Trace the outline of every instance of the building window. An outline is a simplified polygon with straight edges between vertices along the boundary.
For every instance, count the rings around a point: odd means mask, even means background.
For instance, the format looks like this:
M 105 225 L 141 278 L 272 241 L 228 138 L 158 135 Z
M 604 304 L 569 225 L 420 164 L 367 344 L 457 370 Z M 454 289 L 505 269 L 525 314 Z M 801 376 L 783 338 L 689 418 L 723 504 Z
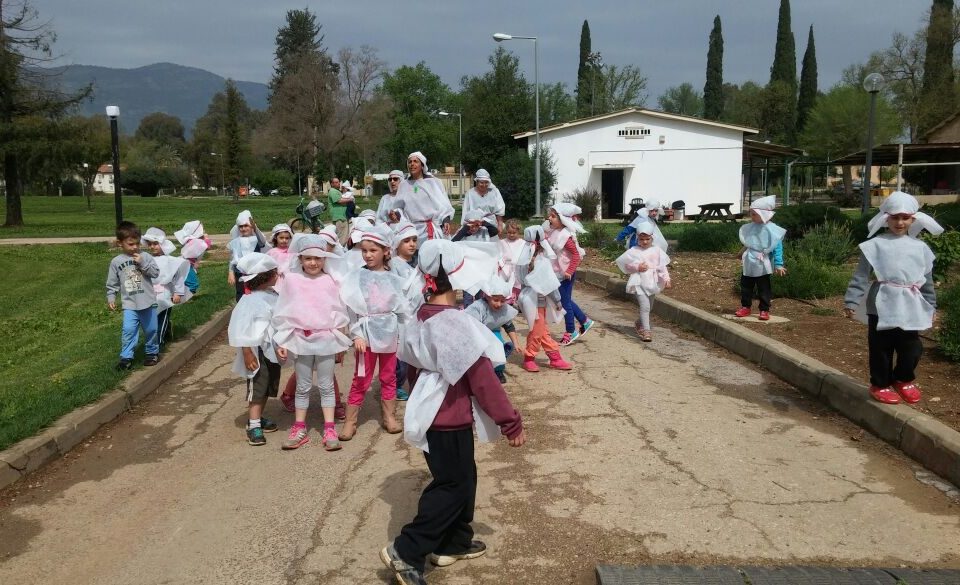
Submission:
M 456 179 L 452 179 L 452 187 L 458 187 L 458 180 Z
M 642 139 L 651 134 L 651 129 L 640 126 L 629 126 L 618 130 L 618 136 L 627 139 Z

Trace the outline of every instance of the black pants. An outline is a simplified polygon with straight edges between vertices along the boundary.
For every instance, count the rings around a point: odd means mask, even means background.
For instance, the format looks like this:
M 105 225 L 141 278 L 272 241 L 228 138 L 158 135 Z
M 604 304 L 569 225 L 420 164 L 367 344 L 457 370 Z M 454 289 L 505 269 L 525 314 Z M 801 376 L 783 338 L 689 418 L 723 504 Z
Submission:
M 919 336 L 919 331 L 906 331 L 899 328 L 877 331 L 878 315 L 868 315 L 868 323 L 869 327 L 868 338 L 870 381 L 871 385 L 882 388 L 888 387 L 894 382 L 912 382 L 915 378 L 915 370 L 920 360 L 923 349 Z M 894 354 L 896 354 L 896 365 L 894 365 Z
M 426 435 L 430 451 L 424 455 L 433 478 L 420 497 L 417 515 L 411 522 L 402 528 L 401 533 L 394 541 L 395 550 L 404 561 L 422 571 L 428 554 L 456 554 L 468 550 L 473 537 L 471 523 L 473 519 L 477 482 L 477 475 L 474 457 L 474 440 L 472 428 L 456 431 L 428 431 Z
M 161 348 L 166 341 L 172 340 L 172 328 L 171 317 L 172 307 L 158 313 L 158 342 Z
M 768 274 L 756 277 L 741 275 L 741 307 L 751 307 L 755 293 L 759 298 L 759 311 L 770 311 L 772 294 L 771 285 L 771 276 Z

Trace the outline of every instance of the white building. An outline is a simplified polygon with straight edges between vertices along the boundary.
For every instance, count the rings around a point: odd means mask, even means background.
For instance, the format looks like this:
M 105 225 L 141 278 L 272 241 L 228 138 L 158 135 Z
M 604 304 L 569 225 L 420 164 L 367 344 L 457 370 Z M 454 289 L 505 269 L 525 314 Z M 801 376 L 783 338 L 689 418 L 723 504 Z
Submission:
M 114 185 L 113 164 L 101 164 L 98 168 L 92 186 L 92 190 L 97 193 L 101 193 L 114 194 Z
M 629 211 L 629 203 L 633 198 L 657 199 L 666 207 L 679 200 L 684 201 L 688 213 L 697 213 L 699 203 L 732 203 L 731 211 L 739 213 L 742 199 L 742 174 L 744 155 L 744 136 L 757 133 L 756 129 L 639 108 L 631 109 L 577 120 L 540 129 L 541 143 L 554 159 L 557 175 L 556 191 L 566 199 L 578 188 L 594 188 L 603 193 L 602 213 L 605 218 Z M 535 131 L 514 134 L 514 139 L 525 141 L 531 154 L 535 145 Z M 544 192 L 552 186 L 543 185 Z

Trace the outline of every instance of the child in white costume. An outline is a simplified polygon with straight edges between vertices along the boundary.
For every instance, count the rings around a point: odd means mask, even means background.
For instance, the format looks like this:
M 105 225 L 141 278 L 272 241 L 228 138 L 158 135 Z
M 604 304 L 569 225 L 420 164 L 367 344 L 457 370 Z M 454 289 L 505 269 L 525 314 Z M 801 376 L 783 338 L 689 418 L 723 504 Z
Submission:
M 530 226 L 524 230 L 525 247 L 519 256 L 515 271 L 517 282 L 521 287 L 517 300 L 517 304 L 530 327 L 524 352 L 523 369 L 529 372 L 539 372 L 535 359 L 541 348 L 545 351 L 551 367 L 563 370 L 569 370 L 573 367 L 561 357 L 558 344 L 549 334 L 548 323 L 560 322 L 564 314 L 559 289 L 561 285 L 552 267 L 554 253 L 540 226 Z
M 655 199 L 650 199 L 645 202 L 644 206 L 637 210 L 637 217 L 617 235 L 616 241 L 623 241 L 629 237 L 628 244 L 628 249 L 636 246 L 637 233 L 640 225 L 645 224 L 651 225 L 653 229 L 652 235 L 654 245 L 666 252 L 668 251 L 668 244 L 657 223 L 661 208 L 660 202 Z
M 576 278 L 576 271 L 585 254 L 584 249 L 578 245 L 577 234 L 586 232 L 579 220 L 582 209 L 570 203 L 558 203 L 549 208 L 547 219 L 543 224 L 544 233 L 555 254 L 552 260 L 554 270 L 561 284 L 559 289 L 565 314 L 565 333 L 560 342 L 561 346 L 569 345 L 591 329 L 594 323 L 585 314 L 573 299 L 573 290 Z M 579 330 L 575 329 L 575 322 L 580 324 Z
M 264 235 L 259 229 L 249 210 L 243 210 L 237 216 L 234 227 L 230 231 L 232 238 L 228 245 L 231 255 L 228 274 L 228 284 L 236 287 L 236 300 L 240 299 L 244 292 L 243 285 L 238 281 L 239 275 L 236 265 L 239 260 L 248 253 L 255 252 L 266 253 L 270 248 Z
M 506 302 L 512 291 L 509 284 L 497 275 L 481 286 L 482 295 L 465 309 L 466 313 L 474 317 L 492 331 L 497 338 L 504 344 L 504 353 L 507 359 L 515 349 L 519 349 L 520 343 L 513 321 L 519 311 Z M 494 368 L 500 383 L 506 383 L 505 370 L 505 363 Z M 504 341 L 503 332 L 508 335 L 509 341 Z
M 409 177 L 401 182 L 398 188 L 397 197 L 405 217 L 415 225 L 418 231 L 418 236 L 421 243 L 431 239 L 446 237 L 444 231 L 449 230 L 449 224 L 455 213 L 442 183 L 427 172 L 427 159 L 420 151 L 408 155 L 408 165 Z
M 395 417 L 396 387 L 396 358 L 400 325 L 411 317 L 412 310 L 403 290 L 403 280 L 389 269 L 389 254 L 393 233 L 386 225 L 370 226 L 360 233 L 360 241 L 355 249 L 360 250 L 365 263 L 364 268 L 349 272 L 341 284 L 341 297 L 349 309 L 351 334 L 356 352 L 356 369 L 346 408 L 346 420 L 340 435 L 342 440 L 350 440 L 356 432 L 358 415 L 366 393 L 372 384 L 375 367 L 379 366 L 382 426 L 388 433 L 398 433 L 403 429 Z
M 860 259 L 845 295 L 845 316 L 852 317 L 856 312 L 858 319 L 868 323 L 870 393 L 874 399 L 889 404 L 901 402 L 916 403 L 921 399 L 921 393 L 915 382 L 915 371 L 923 351 L 918 332 L 931 328 L 936 302 L 936 296 L 932 274 L 934 255 L 927 244 L 916 238 L 924 228 L 936 236 L 944 230 L 933 218 L 919 211 L 919 204 L 913 196 L 899 191 L 888 196 L 880 207 L 880 211 L 869 223 L 868 240 L 860 244 Z M 872 237 L 885 225 L 888 232 Z M 871 271 L 876 279 L 870 283 Z
M 197 272 L 202 256 L 212 243 L 205 232 L 204 227 L 199 220 L 192 220 L 185 223 L 183 227 L 173 234 L 182 246 L 180 254 L 189 264 L 188 272 L 185 282 L 187 288 L 193 295 L 198 292 L 200 285 L 199 277 Z
M 654 244 L 653 230 L 651 224 L 643 223 L 637 226 L 637 245 L 632 247 L 616 259 L 616 263 L 623 273 L 630 275 L 625 291 L 636 295 L 641 313 L 635 325 L 638 334 L 644 342 L 652 341 L 650 322 L 650 313 L 654 297 L 664 289 L 672 287 L 670 277 L 667 269 L 670 259 L 664 251 Z
M 291 246 L 294 236 L 293 231 L 287 223 L 276 224 L 271 231 L 271 242 L 272 246 L 266 253 L 272 257 L 277 262 L 279 273 L 283 275 L 290 267 L 292 256 Z
M 474 241 L 485 242 L 494 241 L 499 233 L 496 221 L 486 217 L 483 209 L 474 209 L 463 212 L 463 225 L 451 239 L 454 241 Z
M 472 524 L 476 496 L 477 478 L 472 427 L 476 427 L 480 442 L 492 441 L 500 432 L 507 437 L 511 446 L 520 447 L 525 441 L 522 420 L 494 375 L 493 366 L 504 362 L 502 345 L 483 325 L 456 309 L 456 289 L 472 289 L 488 275 L 485 262 L 474 270 L 471 248 L 442 240 L 431 240 L 422 245 L 418 260 L 420 269 L 426 276 L 429 298 L 417 313 L 417 319 L 405 328 L 401 349 L 403 359 L 421 370 L 404 416 L 404 437 L 411 444 L 423 450 L 433 481 L 423 490 L 415 519 L 403 527 L 395 540 L 380 551 L 380 558 L 400 583 L 425 583 L 423 573 L 427 559 L 439 567 L 481 556 L 487 551 L 485 544 L 473 538 Z
M 280 366 L 272 338 L 274 332 L 271 322 L 278 296 L 272 287 L 277 283 L 278 265 L 272 257 L 259 253 L 252 253 L 243 257 L 236 266 L 241 274 L 240 278 L 252 291 L 244 295 L 233 309 L 228 328 L 228 339 L 230 346 L 238 348 L 233 372 L 244 377 L 247 385 L 248 419 L 246 434 L 248 444 L 255 446 L 266 445 L 263 433 L 277 431 L 277 424 L 262 415 L 267 398 L 277 396 L 280 378 Z
M 499 241 L 499 276 L 505 280 L 511 287 L 511 294 L 507 300 L 512 304 L 516 299 L 516 295 L 520 287 L 515 278 L 515 268 L 519 255 L 526 245 L 522 237 L 523 227 L 517 219 L 510 219 L 505 222 L 503 236 Z
M 186 280 L 190 267 L 189 262 L 181 257 L 176 257 L 172 255 L 176 250 L 176 246 L 166 238 L 165 232 L 155 227 L 150 227 L 141 238 L 141 243 L 154 258 L 160 270 L 159 276 L 153 280 L 154 288 L 157 295 L 158 325 L 158 341 L 162 349 L 164 342 L 172 338 L 171 310 L 173 306 L 187 301 L 193 295 L 186 287 Z
M 295 402 L 295 422 L 288 437 L 282 445 L 284 449 L 296 449 L 310 441 L 305 422 L 315 373 L 319 389 L 324 420 L 323 445 L 328 450 L 338 450 L 340 446 L 334 423 L 335 394 L 334 385 L 334 370 L 336 355 L 351 347 L 350 339 L 342 331 L 350 324 L 347 310 L 340 298 L 338 283 L 324 271 L 324 261 L 334 255 L 327 251 L 327 242 L 317 235 L 309 234 L 297 239 L 293 252 L 298 258 L 276 286 L 279 296 L 272 321 L 276 330 L 274 341 L 279 346 L 278 357 L 283 361 L 290 355 L 294 360 L 297 383 Z
M 774 195 L 754 200 L 750 206 L 751 222 L 744 224 L 739 231 L 739 238 L 743 246 L 740 254 L 742 263 L 741 290 L 741 307 L 733 314 L 741 319 L 750 315 L 754 295 L 759 296 L 759 320 L 769 320 L 769 313 L 772 296 L 771 281 L 772 272 L 780 276 L 786 275 L 783 258 L 783 240 L 787 230 L 769 221 L 773 218 L 776 199 Z
M 416 228 L 408 221 L 403 220 L 390 226 L 394 229 L 391 258 L 390 263 L 390 270 L 402 279 L 404 293 L 414 313 L 424 301 L 423 294 L 424 281 L 423 276 L 418 269 L 416 258 L 418 246 L 418 237 Z M 396 368 L 397 396 L 397 401 L 406 401 L 415 381 L 416 370 L 398 359 Z M 405 381 L 407 385 L 407 390 L 402 389 Z

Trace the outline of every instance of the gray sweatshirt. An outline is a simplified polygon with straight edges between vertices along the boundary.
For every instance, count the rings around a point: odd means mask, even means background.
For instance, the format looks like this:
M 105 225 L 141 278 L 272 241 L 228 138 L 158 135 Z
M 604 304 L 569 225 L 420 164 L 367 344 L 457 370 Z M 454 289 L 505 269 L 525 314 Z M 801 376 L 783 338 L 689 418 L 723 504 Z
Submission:
M 140 310 L 155 306 L 157 302 L 152 279 L 159 277 L 159 268 L 157 262 L 149 253 L 140 252 L 140 263 L 135 262 L 132 256 L 121 254 L 112 259 L 108 271 L 106 283 L 107 302 L 114 302 L 119 291 L 122 309 Z
M 849 283 L 844 299 L 845 308 L 856 309 L 861 298 L 866 294 L 866 315 L 877 315 L 876 298 L 879 287 L 879 283 L 875 280 L 871 281 L 870 277 L 873 270 L 871 264 L 861 252 L 858 264 Z M 932 273 L 925 274 L 925 282 L 920 288 L 920 293 L 927 302 L 936 308 L 936 295 Z

